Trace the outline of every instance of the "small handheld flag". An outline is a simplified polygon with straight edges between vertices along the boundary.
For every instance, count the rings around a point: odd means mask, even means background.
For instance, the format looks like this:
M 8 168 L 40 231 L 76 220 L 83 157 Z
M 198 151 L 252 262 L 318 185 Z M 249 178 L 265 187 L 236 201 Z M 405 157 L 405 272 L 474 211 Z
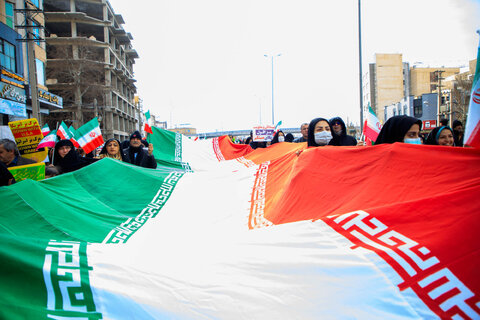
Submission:
M 375 114 L 373 110 L 369 104 L 369 112 L 368 112 L 366 120 L 365 119 L 363 134 L 364 134 L 367 145 L 373 145 L 376 140 L 382 127 L 382 126 L 379 120 Z
M 59 127 L 58 126 L 57 134 L 61 139 L 66 140 L 70 140 L 72 137 L 72 135 L 69 129 L 66 124 L 62 121 Z
M 98 119 L 94 118 L 85 124 L 76 131 L 76 137 L 75 137 L 78 142 L 80 146 L 87 154 L 96 148 L 104 143 L 103 137 L 99 126 Z
M 57 142 L 57 130 L 53 130 L 41 140 L 36 149 L 37 150 L 41 148 L 47 147 L 52 148 L 54 147 L 56 142 Z
M 150 125 L 149 124 L 149 119 L 151 118 L 149 109 L 145 114 L 146 122 L 145 121 L 144 131 L 149 133 L 152 134 L 153 134 L 153 132 Z
M 50 132 L 51 131 L 48 124 L 45 124 L 41 129 L 41 131 L 44 137 L 48 135 Z

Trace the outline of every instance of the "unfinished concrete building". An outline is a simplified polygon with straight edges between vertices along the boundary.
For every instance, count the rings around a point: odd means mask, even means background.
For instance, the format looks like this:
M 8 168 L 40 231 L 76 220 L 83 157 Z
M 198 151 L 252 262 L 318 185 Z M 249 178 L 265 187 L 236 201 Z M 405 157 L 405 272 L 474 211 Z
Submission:
M 121 15 L 115 13 L 109 2 L 104 0 L 44 0 L 44 9 L 46 21 L 47 63 L 47 85 L 50 91 L 63 97 L 64 109 L 51 113 L 48 121 L 51 127 L 61 120 L 77 128 L 97 115 L 105 138 L 116 138 L 122 140 L 128 137 L 132 131 L 141 128 L 139 107 L 135 105 L 134 98 L 136 91 L 133 66 L 138 55 L 131 45 L 132 36 L 123 29 L 124 20 Z

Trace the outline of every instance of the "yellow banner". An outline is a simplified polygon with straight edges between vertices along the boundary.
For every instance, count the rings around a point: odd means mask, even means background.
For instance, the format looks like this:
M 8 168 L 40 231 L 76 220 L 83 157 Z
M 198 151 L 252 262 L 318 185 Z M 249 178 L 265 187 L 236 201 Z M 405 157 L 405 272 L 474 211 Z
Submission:
M 28 165 L 18 166 L 7 168 L 12 174 L 17 182 L 27 179 L 35 180 L 37 181 L 45 179 L 45 163 L 41 162 L 41 163 L 30 164 Z
M 28 119 L 10 122 L 8 124 L 11 131 L 15 139 L 16 143 L 21 155 L 26 158 L 32 159 L 38 162 L 42 161 L 46 158 L 47 154 L 47 150 L 41 151 L 35 151 L 39 143 L 43 138 L 43 135 L 37 119 L 33 118 Z

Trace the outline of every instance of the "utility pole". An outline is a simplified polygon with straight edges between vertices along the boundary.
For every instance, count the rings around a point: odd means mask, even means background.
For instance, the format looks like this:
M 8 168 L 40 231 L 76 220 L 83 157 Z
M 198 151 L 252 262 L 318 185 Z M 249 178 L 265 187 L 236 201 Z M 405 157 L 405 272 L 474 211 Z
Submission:
M 437 74 L 438 79 L 437 92 L 437 125 L 441 124 L 440 123 L 441 117 L 440 109 L 441 111 L 441 105 L 442 95 L 441 90 L 442 86 L 441 82 L 442 78 L 442 73 L 446 71 L 442 70 L 437 70 L 435 71 Z
M 271 91 L 271 95 L 272 113 L 272 125 L 275 126 L 274 111 L 274 58 L 277 57 L 281 56 L 281 52 L 280 54 L 272 55 L 268 56 L 270 55 L 265 54 L 264 57 L 268 58 L 269 56 L 271 59 L 271 87 L 272 85 Z
M 37 8 L 28 0 L 24 1 L 24 8 L 14 10 L 23 14 L 24 18 L 24 23 L 21 25 L 16 25 L 16 28 L 23 29 L 25 30 L 25 34 L 24 38 L 18 40 L 26 42 L 27 50 L 27 56 L 28 78 L 30 91 L 32 112 L 32 118 L 36 118 L 39 122 L 41 124 L 37 82 L 35 54 L 35 41 L 46 41 L 35 35 L 34 30 L 43 28 L 39 25 L 35 25 L 34 21 L 34 17 L 39 14 L 43 14 L 43 10 Z
M 360 131 L 362 134 L 363 130 L 363 79 L 362 72 L 363 74 L 362 67 L 362 53 L 361 32 L 361 0 L 358 0 L 358 23 L 359 45 L 359 72 L 360 102 Z

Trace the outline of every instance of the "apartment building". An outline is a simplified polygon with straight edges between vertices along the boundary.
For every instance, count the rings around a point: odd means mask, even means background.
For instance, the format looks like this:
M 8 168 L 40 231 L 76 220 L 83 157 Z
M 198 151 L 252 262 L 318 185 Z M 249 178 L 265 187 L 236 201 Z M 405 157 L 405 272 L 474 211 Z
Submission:
M 133 37 L 122 26 L 125 22 L 121 15 L 115 13 L 110 3 L 104 0 L 44 0 L 47 53 L 47 87 L 64 98 L 64 109 L 51 114 L 50 120 L 52 123 L 61 121 L 70 122 L 77 128 L 94 117 L 98 116 L 103 135 L 107 138 L 125 139 L 135 130 L 139 130 L 141 125 L 139 105 L 134 100 L 136 90 L 133 66 L 138 55 L 131 43 Z

